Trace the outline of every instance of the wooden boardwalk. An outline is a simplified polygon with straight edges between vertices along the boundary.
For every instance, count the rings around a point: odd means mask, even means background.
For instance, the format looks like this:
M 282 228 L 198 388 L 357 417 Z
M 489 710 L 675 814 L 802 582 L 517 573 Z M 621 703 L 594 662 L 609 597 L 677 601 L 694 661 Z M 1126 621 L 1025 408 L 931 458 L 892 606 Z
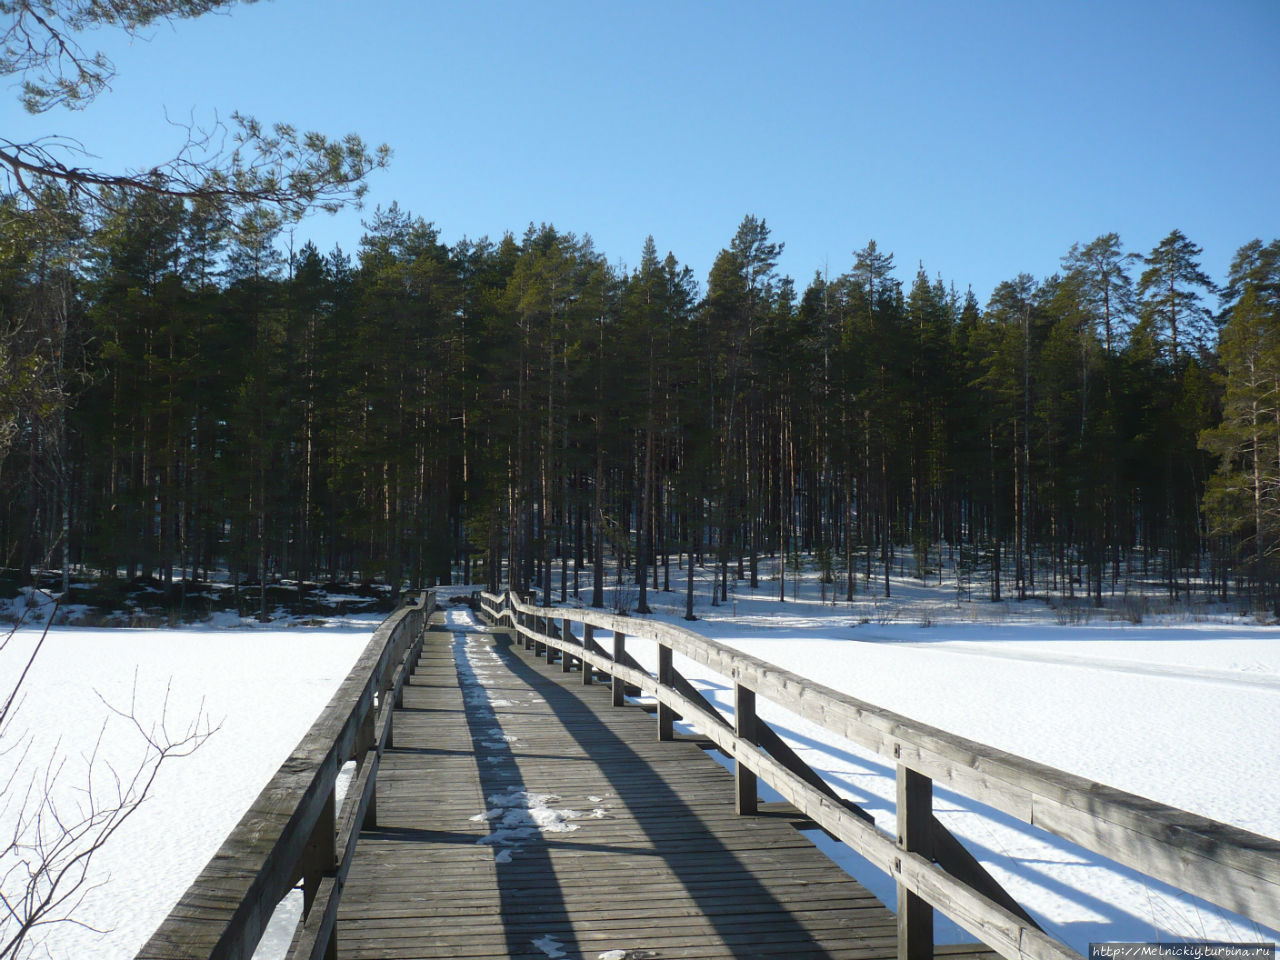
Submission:
M 301 878 L 306 912 L 289 949 L 290 960 L 516 957 L 591 960 L 727 957 L 933 960 L 940 957 L 1082 960 L 1081 954 L 1043 929 L 934 815 L 934 788 L 950 790 L 1271 929 L 1280 929 L 1280 842 L 971 741 L 842 693 L 676 625 L 582 609 L 537 606 L 510 593 L 481 595 L 484 611 L 503 631 L 486 631 L 472 618 L 436 614 L 435 591 L 425 591 L 392 613 L 377 629 L 327 706 L 138 954 L 138 960 L 240 960 L 253 954 L 273 909 Z M 863 811 L 837 796 L 756 711 L 757 698 L 815 724 L 893 765 L 897 795 L 897 836 L 876 828 Z M 895 882 L 904 910 L 898 918 L 796 832 L 797 808 Z M 677 654 L 731 683 L 737 711 L 731 725 L 676 668 Z M 515 646 L 505 629 L 611 675 L 614 690 Z M 670 742 L 674 714 L 682 713 L 741 768 L 735 779 L 689 738 Z M 985 944 L 934 948 L 935 910 L 981 936 Z M 756 777 L 796 806 L 750 814 Z M 611 706 L 624 681 L 654 700 L 658 718 L 633 706 Z M 627 638 L 653 645 L 656 676 L 627 654 Z M 358 764 L 344 803 L 335 811 L 340 770 L 348 760 Z
M 635 707 L 612 708 L 607 686 L 590 685 L 516 646 L 506 633 L 452 632 L 435 615 L 417 669 L 393 718 L 394 746 L 385 753 L 377 784 L 377 826 L 362 831 L 338 915 L 338 940 L 343 958 L 624 958 L 895 958 L 897 921 L 884 905 L 814 848 L 785 814 L 735 815 L 733 777 L 691 741 L 658 742 L 654 717 Z M 987 948 L 965 947 L 938 951 L 973 954 Z

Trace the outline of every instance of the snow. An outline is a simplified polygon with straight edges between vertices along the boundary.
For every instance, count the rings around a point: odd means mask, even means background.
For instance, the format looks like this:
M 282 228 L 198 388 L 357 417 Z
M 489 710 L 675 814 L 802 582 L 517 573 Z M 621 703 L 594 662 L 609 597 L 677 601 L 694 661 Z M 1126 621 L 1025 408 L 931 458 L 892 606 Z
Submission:
M 606 808 L 597 806 L 588 812 L 553 806 L 562 800 L 559 795 L 533 792 L 512 786 L 508 790 L 488 795 L 486 810 L 469 818 L 473 822 L 489 824 L 491 832 L 477 839 L 475 843 L 495 847 L 495 863 L 510 863 L 522 848 L 522 843 L 542 833 L 567 833 L 579 830 L 578 819 L 604 819 L 609 815 Z M 470 610 L 447 611 L 446 622 L 454 631 L 453 652 L 464 700 L 477 720 L 491 724 L 476 741 L 481 762 L 504 763 L 509 746 L 520 741 L 517 736 L 505 734 L 500 724 L 498 709 L 520 705 L 510 699 L 489 697 L 485 681 L 493 677 L 491 667 L 502 660 L 491 646 L 486 635 L 479 632 L 481 626 Z M 601 796 L 588 798 L 595 804 L 603 803 Z
M 534 946 L 553 960 L 558 960 L 567 956 L 563 943 L 553 936 L 549 935 L 545 935 L 531 941 Z
M 1220 611 L 1206 617 L 1176 606 L 1147 614 L 1135 625 L 1115 610 L 1069 620 L 1043 603 L 957 603 L 954 585 L 935 588 L 895 579 L 893 601 L 861 594 L 855 603 L 819 604 L 815 583 L 802 583 L 804 600 L 795 602 L 789 578 L 787 603 L 770 598 L 777 583 L 712 608 L 707 583 L 699 583 L 698 622 L 683 622 L 683 594 L 649 594 L 661 618 L 880 706 L 986 744 L 1272 837 L 1280 838 L 1280 630 Z M 61 782 L 75 786 L 111 705 L 134 709 L 148 723 L 166 716 L 171 730 L 181 730 L 202 713 L 219 729 L 194 755 L 164 767 L 152 796 L 95 864 L 105 884 L 86 898 L 81 917 L 104 934 L 64 923 L 46 930 L 49 954 L 127 960 L 135 954 L 305 731 L 362 650 L 378 617 L 320 627 L 276 623 L 264 628 L 235 618 L 229 626 L 162 630 L 54 628 L 28 682 L 26 699 L 12 731 L 31 737 L 29 760 L 58 752 L 69 759 Z M 935 807 L 940 818 L 1050 931 L 1083 953 L 1091 941 L 1202 938 L 1239 941 L 1275 940 L 1279 936 L 939 788 Z M 893 772 L 886 762 L 762 701 L 758 709 L 812 766 L 891 831 L 895 819 Z M 522 837 L 543 831 L 571 832 L 608 813 L 602 795 L 564 800 L 552 794 L 513 790 L 490 795 L 474 814 L 498 863 L 518 857 Z M 498 694 L 487 689 L 500 659 L 466 611 L 449 612 L 465 699 L 483 718 L 477 745 L 486 763 L 500 762 L 514 740 L 502 728 L 502 712 L 539 701 L 505 685 Z M 896 890 L 890 879 L 818 833 L 813 838 L 892 907 Z M 137 737 L 117 718 L 108 723 L 101 753 L 124 771 L 139 757 Z M 728 715 L 732 714 L 732 683 L 678 657 L 676 666 Z M 0 657 L 0 681 L 11 681 L 39 633 L 23 629 Z M 652 668 L 657 661 L 651 646 L 631 637 L 627 649 Z M 939 942 L 964 939 L 954 926 L 940 921 Z M 12 751 L 0 755 L 0 778 L 18 761 Z M 549 957 L 560 947 L 553 937 L 535 941 Z M 290 919 L 272 937 L 287 944 Z
M 147 726 L 165 718 L 170 731 L 181 731 L 203 714 L 217 731 L 192 755 L 164 766 L 147 801 L 94 860 L 91 882 L 97 883 L 76 914 L 87 927 L 61 923 L 44 929 L 44 946 L 53 957 L 92 956 L 109 960 L 131 958 L 152 933 L 311 724 L 367 644 L 377 620 L 349 620 L 322 628 L 153 630 L 53 627 L 25 685 L 26 696 L 5 743 L 20 735 L 32 742 L 21 768 L 42 777 L 48 757 L 67 758 L 58 783 L 72 804 L 87 778 L 89 751 L 102 730 L 101 762 L 110 761 L 120 773 L 130 773 L 142 759 L 140 738 L 105 707 L 130 708 Z M 0 689 L 8 690 L 39 636 L 39 630 L 20 630 L 0 658 Z M 20 758 L 16 750 L 0 754 L 0 782 L 5 782 Z M 6 827 L 17 811 L 8 803 L 0 816 Z
M 509 792 L 490 795 L 487 799 L 493 808 L 469 818 L 474 822 L 491 822 L 492 832 L 476 841 L 480 844 L 513 844 L 520 840 L 528 839 L 540 832 L 547 833 L 562 833 L 576 831 L 579 826 L 571 822 L 585 815 L 573 809 L 555 809 L 550 805 L 562 799 L 554 794 L 533 793 L 514 787 Z

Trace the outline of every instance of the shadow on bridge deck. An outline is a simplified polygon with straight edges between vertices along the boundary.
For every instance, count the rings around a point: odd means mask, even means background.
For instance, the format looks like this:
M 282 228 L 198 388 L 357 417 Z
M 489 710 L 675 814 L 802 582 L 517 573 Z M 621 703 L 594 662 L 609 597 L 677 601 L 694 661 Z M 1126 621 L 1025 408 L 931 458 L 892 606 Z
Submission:
M 379 826 L 363 832 L 340 912 L 338 939 L 341 957 L 422 958 L 434 957 L 609 958 L 893 958 L 896 954 L 896 920 L 884 906 L 781 819 L 735 816 L 732 777 L 691 742 L 658 743 L 653 719 L 635 707 L 613 708 L 605 686 L 582 686 L 580 677 L 533 660 L 503 633 L 455 632 L 441 626 L 429 633 L 420 665 L 395 720 L 395 747 L 386 754 L 378 783 Z

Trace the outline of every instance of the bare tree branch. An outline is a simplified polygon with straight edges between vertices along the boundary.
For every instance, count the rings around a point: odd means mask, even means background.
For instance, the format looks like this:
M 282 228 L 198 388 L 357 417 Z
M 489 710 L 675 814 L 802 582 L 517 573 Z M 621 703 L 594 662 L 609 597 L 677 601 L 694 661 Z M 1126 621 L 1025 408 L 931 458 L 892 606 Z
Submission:
M 59 184 L 79 207 L 89 209 L 109 203 L 122 192 L 143 192 L 237 206 L 268 205 L 279 209 L 284 219 L 297 219 L 310 208 L 332 211 L 362 199 L 368 174 L 386 165 L 391 153 L 385 145 L 372 150 L 354 133 L 335 139 L 282 124 L 266 127 L 253 118 L 234 113 L 229 128 L 218 121 L 207 134 L 188 125 L 186 139 L 173 158 L 148 169 L 112 173 L 73 163 L 73 157 L 89 155 L 80 145 L 57 136 L 24 143 L 0 138 L 0 166 L 9 187 L 40 208 L 47 185 Z M 74 39 L 76 34 L 92 27 L 109 26 L 133 35 L 158 20 L 189 19 L 254 0 L 0 0 L 0 15 L 10 18 L 0 37 L 0 76 L 23 77 L 21 100 L 28 111 L 41 114 L 57 106 L 82 109 L 107 90 L 116 70 L 102 52 L 89 53 Z
M 107 712 L 91 748 L 81 758 L 81 782 L 66 784 L 68 758 L 58 739 L 41 768 L 32 749 L 33 738 L 29 733 L 13 734 L 13 721 L 31 668 L 46 639 L 53 615 L 6 698 L 4 719 L 0 723 L 0 754 L 13 760 L 0 797 L 0 822 L 8 825 L 0 842 L 0 960 L 29 956 L 36 945 L 32 935 L 51 924 L 68 923 L 95 930 L 77 914 L 86 896 L 109 878 L 95 877 L 91 869 L 94 859 L 149 796 L 161 769 L 171 760 L 190 755 L 218 730 L 210 721 L 202 701 L 192 720 L 177 730 L 171 729 L 170 712 L 171 683 L 167 686 L 158 719 L 145 722 L 137 701 L 138 681 L 136 671 L 128 708 L 115 706 L 98 694 Z M 104 749 L 104 739 L 112 721 L 124 721 L 142 747 L 142 759 L 123 773 Z M 17 630 L 16 625 L 5 640 L 5 648 Z
M 354 133 L 336 141 L 316 132 L 298 133 L 293 127 L 278 123 L 269 130 L 254 119 L 234 113 L 230 130 L 220 127 L 221 136 L 193 132 L 173 159 L 148 170 L 113 174 L 66 162 L 67 157 L 80 149 L 61 137 L 22 144 L 0 137 L 0 165 L 10 186 L 39 208 L 45 204 L 45 191 L 49 183 L 61 184 L 75 207 L 114 208 L 123 193 L 138 192 L 236 206 L 268 205 L 278 209 L 285 220 L 297 220 L 312 207 L 331 213 L 364 197 L 368 174 L 388 164 L 391 152 L 385 145 L 371 152 Z
M 30 671 L 46 640 L 61 601 L 60 596 L 53 604 L 39 639 L 17 679 L 13 684 L 0 709 L 0 741 L 2 741 L 7 722 L 16 704 L 20 703 L 19 696 Z M 29 604 L 0 647 L 0 652 L 7 648 L 15 633 L 30 614 Z

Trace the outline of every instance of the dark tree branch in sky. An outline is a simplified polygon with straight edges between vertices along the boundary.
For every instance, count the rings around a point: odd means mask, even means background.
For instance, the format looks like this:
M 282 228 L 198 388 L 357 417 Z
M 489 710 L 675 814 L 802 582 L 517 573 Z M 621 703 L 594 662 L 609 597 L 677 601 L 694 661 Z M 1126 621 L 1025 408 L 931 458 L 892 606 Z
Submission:
M 364 196 L 367 174 L 386 165 L 391 152 L 385 145 L 371 151 L 355 133 L 336 139 L 283 124 L 266 127 L 254 118 L 236 113 L 228 126 L 218 122 L 209 132 L 186 126 L 186 140 L 173 158 L 146 169 L 110 173 L 74 163 L 74 157 L 89 155 L 83 146 L 56 135 L 25 143 L 0 138 L 0 165 L 9 184 L 39 206 L 42 186 L 51 182 L 62 186 L 74 201 L 85 207 L 100 206 L 122 191 L 136 191 L 236 205 L 269 205 L 294 220 L 312 206 L 331 212 Z M 57 106 L 82 110 L 108 88 L 115 72 L 112 62 L 100 51 L 89 53 L 78 42 L 77 35 L 91 28 L 115 27 L 132 36 L 158 20 L 188 19 L 232 6 L 238 0 L 0 0 L 0 15 L 9 18 L 0 41 L 0 76 L 21 78 L 21 102 L 30 113 L 43 113 Z
M 110 86 L 115 74 L 114 66 L 102 51 L 87 52 L 74 36 L 94 27 L 115 27 L 133 36 L 158 20 L 189 19 L 248 0 L 0 0 L 0 14 L 10 19 L 3 35 L 0 56 L 0 74 L 22 77 L 22 101 L 28 112 L 41 113 L 60 105 L 77 110 L 84 107 Z

